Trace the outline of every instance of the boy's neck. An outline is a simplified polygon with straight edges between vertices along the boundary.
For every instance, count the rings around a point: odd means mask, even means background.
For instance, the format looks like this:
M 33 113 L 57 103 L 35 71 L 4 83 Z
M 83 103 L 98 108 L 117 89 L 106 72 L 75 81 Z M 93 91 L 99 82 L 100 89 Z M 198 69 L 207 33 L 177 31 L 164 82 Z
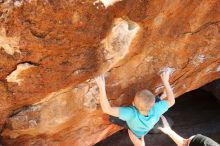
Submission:
M 147 116 L 148 116 L 148 111 L 144 112 L 145 111 L 139 111 L 142 115 Z
M 148 111 L 142 111 L 138 110 L 138 109 L 133 103 L 133 105 L 138 111 L 140 113 L 145 116 L 148 116 Z

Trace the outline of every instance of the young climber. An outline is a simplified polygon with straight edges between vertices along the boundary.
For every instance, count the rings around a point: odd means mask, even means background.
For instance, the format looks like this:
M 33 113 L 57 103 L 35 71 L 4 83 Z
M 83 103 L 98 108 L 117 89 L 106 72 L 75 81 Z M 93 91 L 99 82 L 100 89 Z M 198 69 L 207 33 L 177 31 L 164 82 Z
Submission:
M 169 108 L 174 105 L 175 101 L 174 95 L 171 87 L 169 83 L 169 72 L 170 71 L 166 70 L 161 74 L 161 78 L 164 85 L 168 100 L 162 100 L 155 103 L 155 95 L 154 95 L 148 90 L 143 90 L 136 93 L 132 106 L 124 107 L 112 107 L 109 102 L 107 98 L 105 86 L 105 80 L 103 75 L 100 76 L 96 78 L 96 81 L 99 88 L 100 99 L 101 107 L 104 113 L 108 114 L 115 117 L 120 117 L 117 119 L 113 120 L 114 123 L 125 126 L 127 125 L 130 130 L 139 138 L 143 137 L 142 136 L 147 134 L 154 126 L 159 120 L 161 115 L 165 113 L 168 109 Z M 126 121 L 126 124 L 123 124 L 123 121 Z
M 179 146 L 220 146 L 218 143 L 207 137 L 200 134 L 195 135 L 190 137 L 191 138 L 185 139 L 179 135 L 170 128 L 170 126 L 165 117 L 162 116 L 161 118 L 164 126 L 163 127 L 159 127 L 159 128 L 162 132 L 166 134 Z

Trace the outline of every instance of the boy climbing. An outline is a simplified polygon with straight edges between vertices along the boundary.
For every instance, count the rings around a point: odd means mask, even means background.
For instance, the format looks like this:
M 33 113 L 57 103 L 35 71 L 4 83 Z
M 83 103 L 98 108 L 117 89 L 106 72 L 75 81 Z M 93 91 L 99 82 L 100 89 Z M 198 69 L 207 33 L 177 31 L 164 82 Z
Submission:
M 96 81 L 99 88 L 100 99 L 101 107 L 104 113 L 108 114 L 115 117 L 117 117 L 120 119 L 114 118 L 116 119 L 114 123 L 121 125 L 120 123 L 126 122 L 126 124 L 131 131 L 139 138 L 140 138 L 147 134 L 154 126 L 159 120 L 161 115 L 165 113 L 168 109 L 174 105 L 175 101 L 174 95 L 171 87 L 169 83 L 169 72 L 170 71 L 166 70 L 161 73 L 161 78 L 164 85 L 167 97 L 167 100 L 162 100 L 155 103 L 156 98 L 155 97 L 149 90 L 143 90 L 136 93 L 132 106 L 124 107 L 112 107 L 109 102 L 107 98 L 105 86 L 105 80 L 103 75 L 100 76 L 96 78 Z

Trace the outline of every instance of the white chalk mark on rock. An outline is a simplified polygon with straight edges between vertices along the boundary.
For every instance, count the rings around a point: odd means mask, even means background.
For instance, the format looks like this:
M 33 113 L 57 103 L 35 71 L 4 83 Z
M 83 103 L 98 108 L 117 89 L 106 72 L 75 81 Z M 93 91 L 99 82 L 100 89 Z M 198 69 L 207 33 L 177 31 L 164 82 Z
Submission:
M 201 54 L 197 55 L 196 55 L 192 63 L 195 65 L 198 65 L 204 62 L 206 58 L 205 55 Z
M 21 53 L 19 49 L 19 38 L 17 37 L 8 37 L 6 36 L 6 32 L 4 28 L 3 27 L 0 31 L 0 48 L 3 48 L 6 53 L 12 55 L 14 55 L 15 52 L 20 53 Z
M 138 24 L 134 22 L 126 20 L 120 19 L 122 18 L 117 18 L 114 22 L 113 28 L 109 34 L 102 42 L 104 46 L 105 50 L 104 52 L 106 60 L 112 60 L 109 62 L 110 66 L 109 68 L 111 68 L 122 59 L 129 53 L 129 49 L 131 46 L 132 42 L 134 39 L 140 28 Z
M 164 18 L 165 17 L 163 13 L 160 13 L 154 20 L 154 25 L 157 27 L 159 27 L 161 24 Z
M 144 58 L 144 61 L 149 62 L 151 62 L 153 60 L 153 56 L 146 56 L 148 57 Z
M 93 111 L 97 109 L 98 99 L 98 92 L 99 94 L 98 89 L 98 87 L 94 80 L 90 80 L 92 81 L 88 82 L 89 86 L 89 88 L 87 92 L 84 96 L 83 103 L 83 105 L 89 109 L 89 111 Z
M 24 79 L 19 78 L 19 74 L 23 71 L 33 67 L 35 67 L 35 66 L 28 63 L 22 63 L 24 64 L 20 64 L 18 65 L 16 70 L 11 73 L 11 74 L 6 77 L 7 82 L 13 82 L 18 83 L 19 86 L 23 80 Z
M 217 72 L 220 72 L 220 67 L 219 65 L 216 69 Z
M 15 0 L 17 1 L 14 2 L 14 6 L 17 7 L 21 7 L 23 3 L 22 1 Z
M 102 2 L 105 7 L 106 8 L 110 6 L 115 4 L 115 3 L 123 0 L 98 0 L 94 2 L 93 5 L 97 5 L 96 4 L 101 2 L 101 4 Z M 97 8 L 98 8 L 98 7 L 97 6 Z
M 187 88 L 187 85 L 185 83 L 181 86 L 184 88 Z
M 177 69 L 169 67 L 165 67 L 161 69 L 160 68 L 159 74 L 160 74 L 165 71 L 167 70 L 171 76 L 176 70 Z

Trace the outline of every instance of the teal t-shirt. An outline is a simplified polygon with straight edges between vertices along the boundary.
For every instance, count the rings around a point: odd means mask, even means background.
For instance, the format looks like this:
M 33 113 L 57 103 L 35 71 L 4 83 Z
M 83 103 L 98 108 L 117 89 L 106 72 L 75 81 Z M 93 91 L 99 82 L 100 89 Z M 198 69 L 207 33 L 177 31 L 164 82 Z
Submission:
M 145 116 L 140 113 L 139 112 L 134 106 L 124 107 L 120 107 L 119 110 L 119 118 L 122 120 L 126 121 L 127 124 L 131 131 L 139 138 L 143 135 L 146 135 L 154 126 L 159 120 L 162 114 L 164 114 L 168 109 L 168 102 L 166 101 L 158 101 L 160 102 L 156 102 L 153 107 L 152 107 L 148 113 L 148 116 Z

